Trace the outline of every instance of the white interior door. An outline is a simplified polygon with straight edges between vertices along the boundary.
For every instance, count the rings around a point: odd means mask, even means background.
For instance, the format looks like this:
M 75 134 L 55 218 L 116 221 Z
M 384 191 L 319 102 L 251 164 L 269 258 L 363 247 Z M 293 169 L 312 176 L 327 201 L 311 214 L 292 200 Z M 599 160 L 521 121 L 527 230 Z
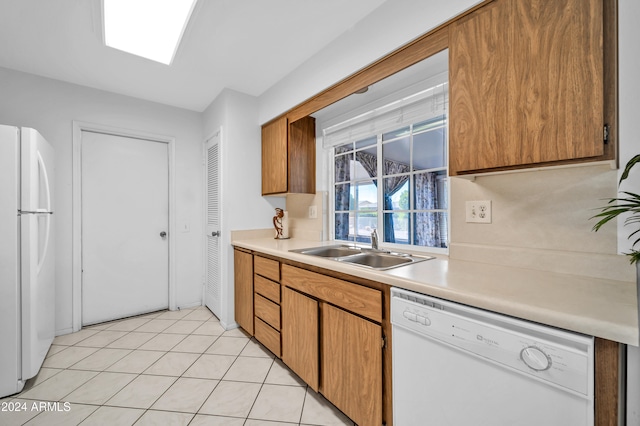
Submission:
M 86 325 L 168 308 L 169 294 L 169 247 L 168 242 L 169 198 L 168 143 L 100 133 L 83 130 L 81 143 L 82 187 L 82 324 Z
M 206 251 L 206 273 L 205 304 L 212 312 L 220 317 L 221 312 L 221 294 L 220 261 L 221 250 L 220 243 L 220 193 L 219 189 L 220 151 L 220 144 L 221 132 L 220 130 L 210 139 L 205 143 L 206 169 L 206 194 L 207 204 L 205 229 Z

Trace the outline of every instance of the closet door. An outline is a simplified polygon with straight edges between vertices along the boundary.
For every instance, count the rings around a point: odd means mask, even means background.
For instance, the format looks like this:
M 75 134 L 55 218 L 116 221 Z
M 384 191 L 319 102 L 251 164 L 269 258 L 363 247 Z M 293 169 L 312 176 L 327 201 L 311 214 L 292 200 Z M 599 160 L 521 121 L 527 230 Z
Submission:
M 220 200 L 219 181 L 220 159 L 220 146 L 221 130 L 218 130 L 213 137 L 206 141 L 205 148 L 206 170 L 206 200 L 207 200 L 205 229 L 206 265 L 205 281 L 206 279 L 205 302 L 206 306 L 216 315 L 220 318 L 221 310 L 221 291 L 220 266 L 221 262 L 220 225 Z

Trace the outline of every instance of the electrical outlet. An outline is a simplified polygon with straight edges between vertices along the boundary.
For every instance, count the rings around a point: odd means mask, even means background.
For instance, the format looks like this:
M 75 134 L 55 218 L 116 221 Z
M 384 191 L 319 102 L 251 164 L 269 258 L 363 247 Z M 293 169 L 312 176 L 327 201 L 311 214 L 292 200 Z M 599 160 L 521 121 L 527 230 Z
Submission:
M 308 218 L 311 219 L 316 219 L 317 217 L 317 206 L 315 205 L 311 205 L 313 206 L 309 206 L 308 214 Z
M 481 201 L 466 201 L 466 223 L 492 223 L 491 212 L 491 200 L 483 200 Z

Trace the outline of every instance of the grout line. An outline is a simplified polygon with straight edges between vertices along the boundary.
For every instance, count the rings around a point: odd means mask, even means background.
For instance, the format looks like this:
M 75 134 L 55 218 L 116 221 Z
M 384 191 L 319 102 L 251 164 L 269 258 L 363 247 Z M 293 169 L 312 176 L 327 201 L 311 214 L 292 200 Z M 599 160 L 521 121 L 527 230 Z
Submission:
M 299 424 L 302 424 L 302 419 L 304 412 L 304 410 L 308 395 L 308 385 L 306 385 L 305 388 L 305 394 L 303 399 L 302 408 L 300 413 Z
M 97 350 L 66 368 L 46 367 L 55 370 L 61 370 L 37 385 L 38 386 L 44 383 L 61 372 L 66 370 L 91 372 L 96 374 L 88 380 L 76 387 L 59 401 L 63 401 L 69 395 L 102 373 L 127 356 L 137 351 L 156 352 L 160 352 L 163 354 L 158 359 L 141 372 L 137 373 L 123 372 L 108 372 L 111 373 L 132 375 L 136 376 L 132 380 L 120 389 L 115 392 L 104 404 L 96 404 L 78 403 L 78 404 L 98 407 L 94 411 L 89 414 L 82 422 L 89 418 L 101 407 L 142 410 L 142 414 L 135 420 L 138 421 L 149 411 L 160 411 L 174 413 L 187 414 L 192 416 L 189 421 L 189 425 L 198 415 L 205 416 L 213 416 L 209 414 L 199 413 L 204 405 L 211 397 L 213 393 L 223 381 L 228 382 L 260 384 L 260 388 L 244 420 L 245 425 L 250 420 L 249 416 L 266 384 L 274 386 L 283 386 L 304 389 L 305 394 L 303 399 L 299 421 L 296 423 L 290 423 L 300 425 L 302 421 L 302 417 L 308 396 L 308 385 L 299 386 L 301 385 L 274 383 L 266 383 L 267 378 L 277 362 L 276 356 L 267 356 L 243 355 L 242 353 L 248 346 L 251 342 L 255 342 L 264 350 L 266 355 L 270 355 L 259 342 L 255 341 L 253 337 L 243 336 L 225 336 L 226 330 L 218 335 L 206 335 L 194 334 L 197 329 L 189 333 L 169 350 L 140 349 L 140 347 L 134 349 L 126 348 L 109 348 L 107 346 L 133 332 L 136 332 L 136 329 L 128 331 L 121 337 L 103 346 L 97 347 L 89 347 Z M 181 378 L 212 381 L 216 381 L 216 384 L 204 399 L 195 412 L 186 412 L 153 408 L 153 404 L 157 403 Z M 148 408 L 123 407 L 108 404 L 109 400 L 113 398 L 132 382 L 143 375 L 147 376 L 170 377 L 174 379 L 168 388 L 152 402 Z M 224 380 L 228 373 L 240 357 L 247 358 L 270 359 L 271 364 L 262 382 L 251 382 L 235 380 Z M 233 361 L 226 370 L 220 379 L 216 379 L 200 377 L 185 377 L 184 375 L 203 355 L 226 356 L 226 357 L 233 356 Z M 167 353 L 190 354 L 197 354 L 198 356 L 184 370 L 179 376 L 156 374 L 145 374 L 146 371 L 162 359 Z M 110 364 L 101 370 L 78 370 L 70 368 L 103 349 L 125 350 L 129 352 L 123 357 Z M 241 338 L 247 339 L 247 341 L 237 354 L 232 355 L 224 354 L 210 354 L 206 352 L 222 337 Z M 214 339 L 213 341 L 207 348 L 200 352 L 181 352 L 173 351 L 174 348 L 190 336 L 199 336 L 210 337 Z M 175 333 L 165 333 L 164 330 L 159 332 L 139 332 L 144 333 L 155 334 L 154 338 L 162 334 L 167 335 L 171 335 Z M 217 317 L 213 316 L 206 320 L 187 320 L 190 321 L 198 321 L 204 323 L 212 320 L 217 320 Z M 18 394 L 7 399 L 25 399 Z M 215 417 L 226 417 L 236 419 L 242 419 L 241 417 L 221 416 L 215 415 Z M 116 330 L 99 330 L 91 336 L 93 336 L 103 331 L 118 331 Z M 74 344 L 66 347 L 74 347 L 86 338 Z M 271 420 L 263 419 L 256 419 L 267 422 Z M 36 416 L 32 417 L 29 421 L 41 414 L 40 412 Z M 151 317 L 150 321 L 156 319 Z M 139 326 L 141 327 L 149 321 Z M 62 353 L 65 349 L 57 353 Z

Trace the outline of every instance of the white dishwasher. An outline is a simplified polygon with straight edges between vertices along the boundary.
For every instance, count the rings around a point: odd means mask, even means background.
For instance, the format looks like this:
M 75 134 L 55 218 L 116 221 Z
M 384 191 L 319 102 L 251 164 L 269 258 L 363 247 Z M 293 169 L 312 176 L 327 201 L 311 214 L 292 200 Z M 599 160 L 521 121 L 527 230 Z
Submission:
M 566 331 L 450 302 L 401 289 L 391 288 L 391 308 L 393 364 L 393 414 L 395 426 L 589 426 L 594 424 L 594 349 L 592 337 Z

